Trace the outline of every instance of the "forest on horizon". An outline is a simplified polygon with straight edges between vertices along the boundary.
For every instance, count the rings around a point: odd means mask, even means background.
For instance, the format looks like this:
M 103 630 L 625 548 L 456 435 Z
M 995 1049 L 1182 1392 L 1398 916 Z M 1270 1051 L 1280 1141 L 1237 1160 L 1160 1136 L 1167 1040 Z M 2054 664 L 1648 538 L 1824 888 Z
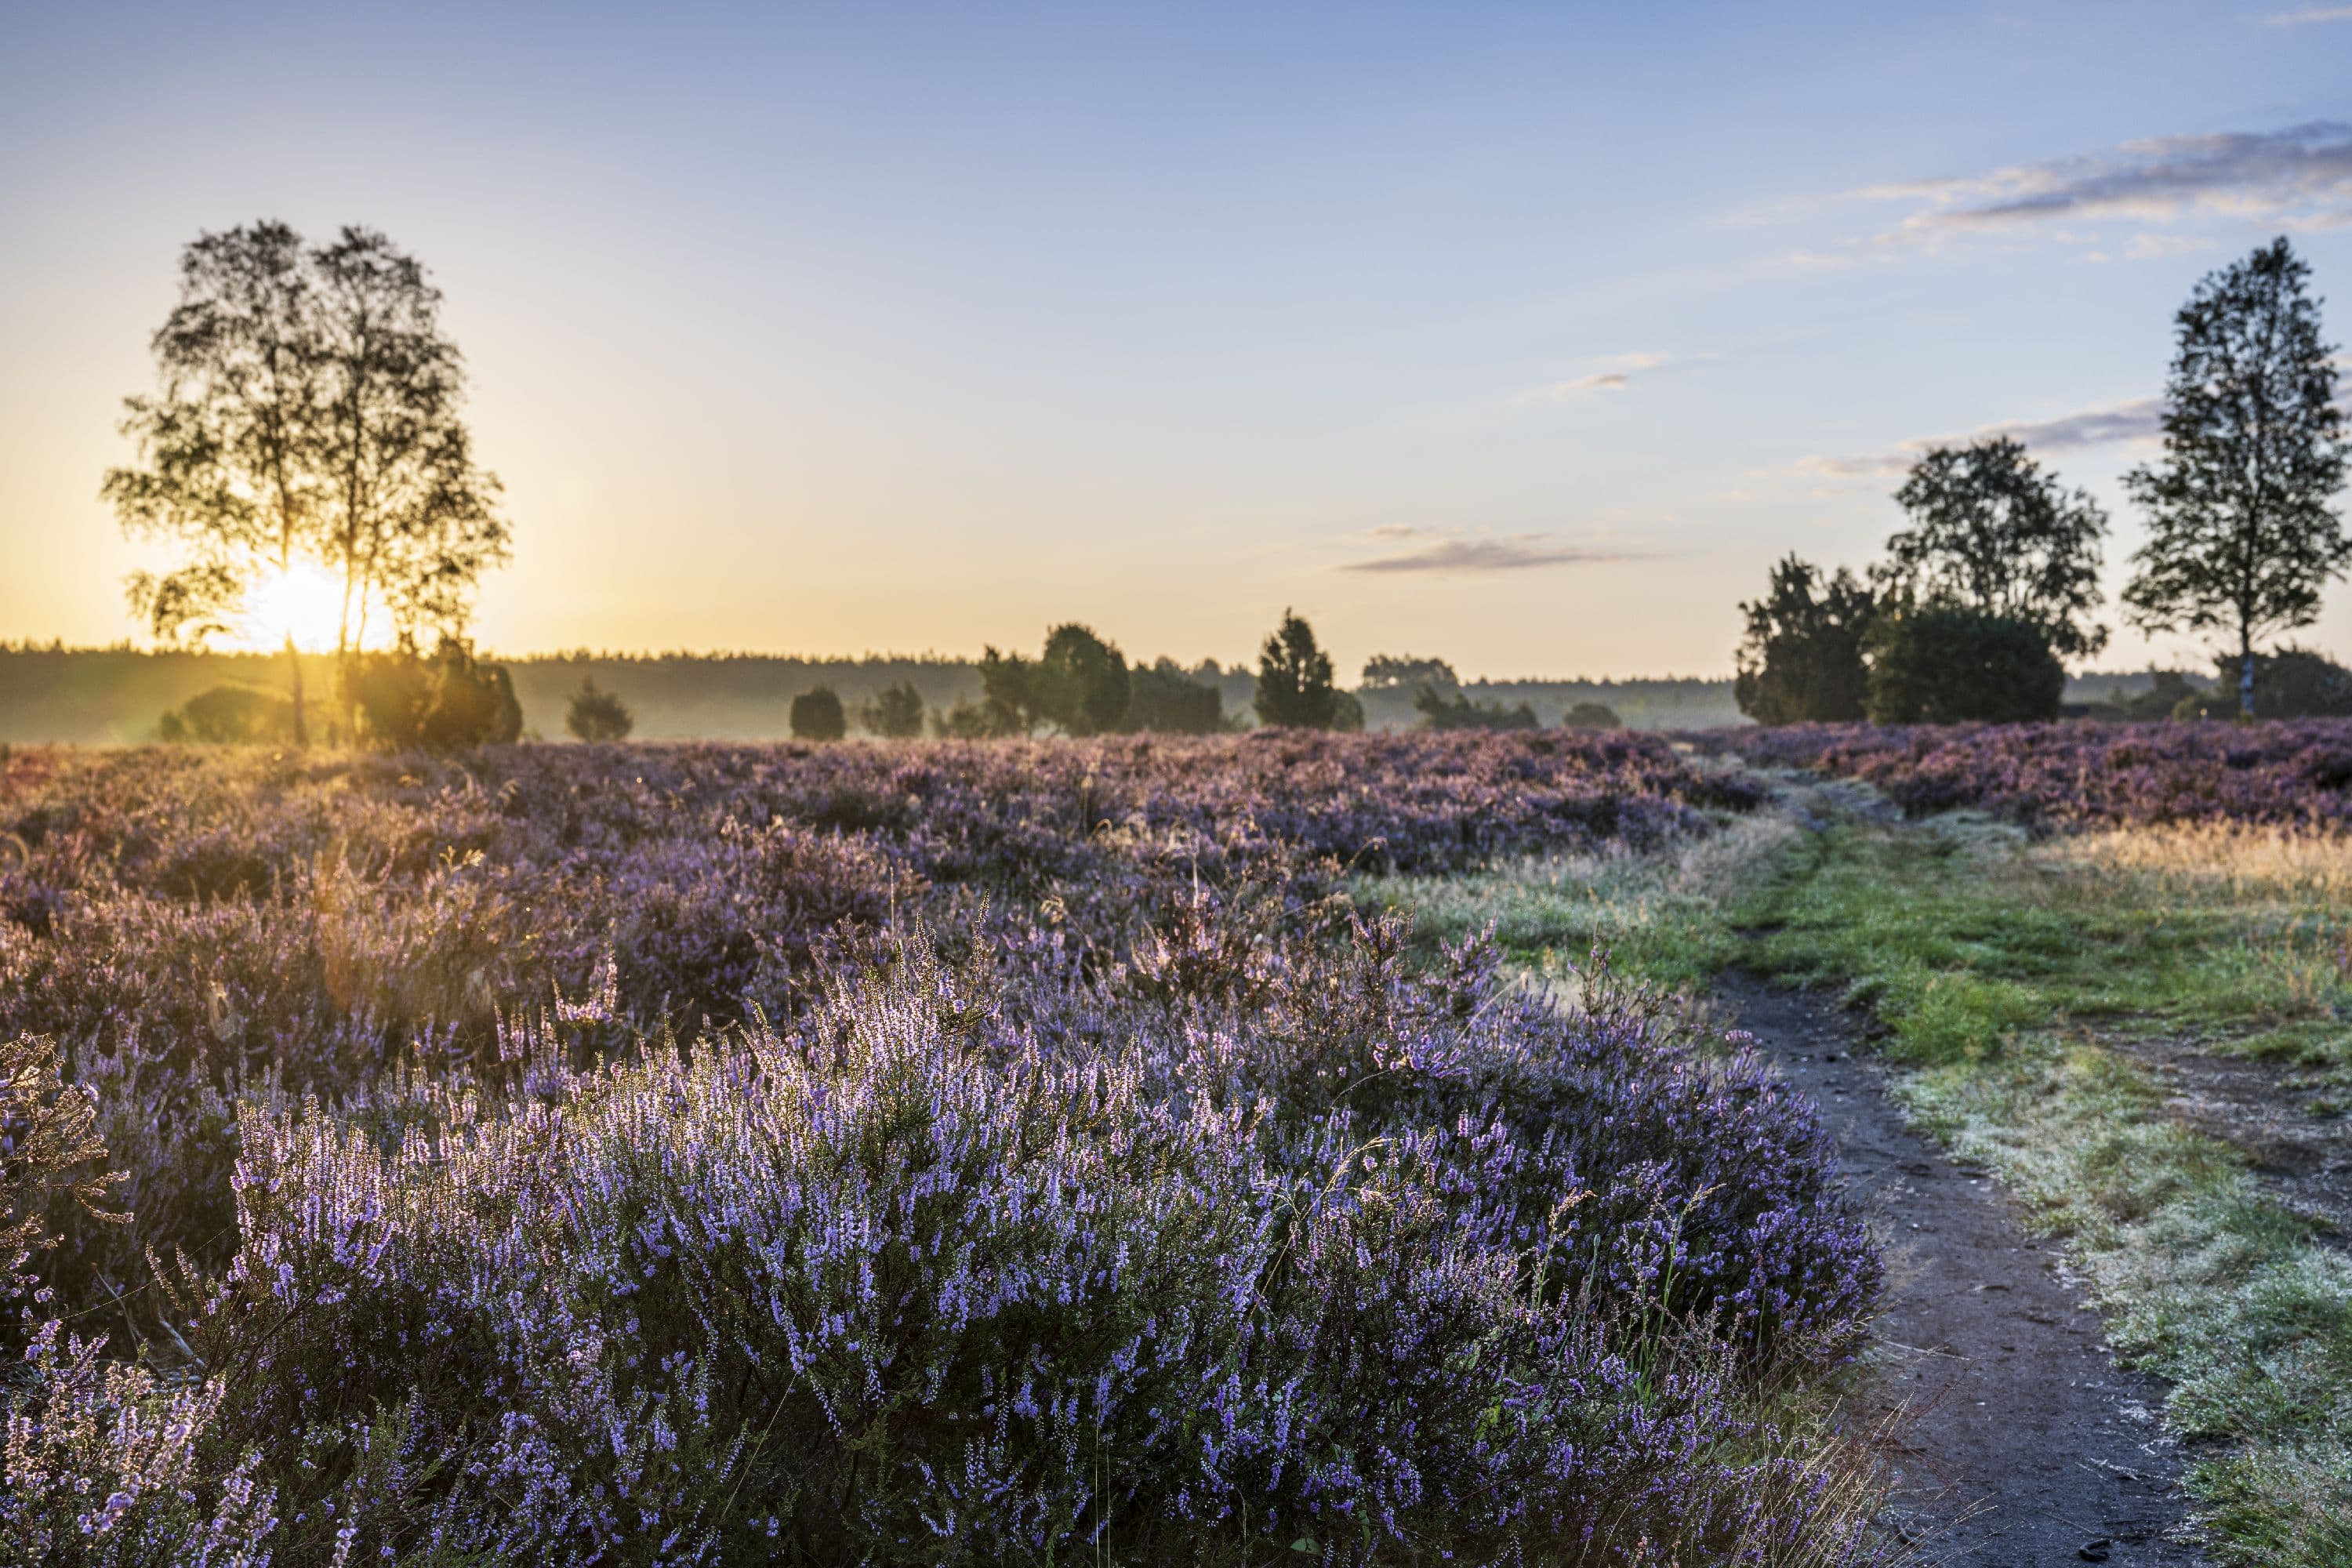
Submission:
M 572 652 L 505 658 L 524 716 L 525 732 L 555 739 L 563 733 L 565 706 L 585 678 L 631 705 L 639 739 L 751 741 L 785 738 L 791 698 L 815 684 L 830 685 L 852 706 L 905 680 L 940 710 L 981 691 L 977 660 L 929 655 L 878 655 L 830 658 L 767 654 Z M 152 739 L 161 715 L 218 686 L 282 689 L 285 658 L 274 653 L 0 645 L 0 743 L 131 744 Z M 1732 678 L 1666 677 L 1645 679 L 1468 680 L 1460 689 L 1474 701 L 1508 706 L 1528 703 L 1547 727 L 1580 702 L 1604 703 L 1631 729 L 1699 729 L 1747 723 L 1735 704 Z M 2068 701 L 2089 704 L 2147 689 L 2150 671 L 2084 672 L 2069 681 Z M 1420 722 L 1412 689 L 1359 689 L 1370 729 L 1408 728 Z M 1255 680 L 1247 668 L 1205 661 L 1189 673 L 1219 689 L 1228 712 L 1247 711 Z M 331 678 L 332 655 L 307 656 L 320 689 Z

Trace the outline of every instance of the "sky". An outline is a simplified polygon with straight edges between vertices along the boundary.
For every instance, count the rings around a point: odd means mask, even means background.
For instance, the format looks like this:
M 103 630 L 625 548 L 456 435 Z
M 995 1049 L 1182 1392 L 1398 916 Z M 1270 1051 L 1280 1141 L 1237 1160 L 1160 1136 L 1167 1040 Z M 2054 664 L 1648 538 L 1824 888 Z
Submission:
M 201 232 L 276 216 L 319 238 L 351 222 L 380 227 L 430 266 L 471 372 L 477 449 L 503 479 L 516 558 L 483 588 L 476 630 L 493 650 L 730 648 L 812 654 L 1034 647 L 1049 623 L 1083 619 L 1135 656 L 1246 659 L 1286 606 L 1308 616 L 1348 673 L 1374 652 L 1445 656 L 1467 677 L 1722 675 L 1773 559 L 1864 566 L 1902 520 L 1889 495 L 1922 445 L 2005 428 L 2111 510 L 2110 595 L 2144 534 L 2119 476 L 2148 458 L 2175 310 L 2201 276 L 2284 232 L 2313 266 L 2332 342 L 2352 339 L 2352 5 L 0 5 L 0 639 L 107 643 L 134 636 L 121 582 L 161 556 L 124 540 L 98 494 L 124 396 L 154 385 L 148 340 L 172 305 L 178 248 Z M 2100 668 L 2206 662 L 2199 643 L 2119 630 Z M 2305 642 L 2352 658 L 2352 586 L 2337 585 Z

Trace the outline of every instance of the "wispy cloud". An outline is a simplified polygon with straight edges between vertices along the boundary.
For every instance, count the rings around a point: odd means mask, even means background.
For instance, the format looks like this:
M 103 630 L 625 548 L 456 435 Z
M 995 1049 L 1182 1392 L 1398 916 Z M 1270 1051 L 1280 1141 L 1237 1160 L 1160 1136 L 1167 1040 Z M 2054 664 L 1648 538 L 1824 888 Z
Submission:
M 1365 573 L 1498 573 L 1623 561 L 1635 558 L 1628 552 L 1601 547 L 1571 544 L 1549 534 L 1534 533 L 1484 537 L 1466 537 L 1391 527 L 1373 531 L 1376 536 L 1387 538 L 1412 537 L 1424 542 L 1396 552 L 1344 565 L 1343 570 Z
M 2185 254 L 2214 248 L 2213 239 L 2192 235 L 2142 232 L 2135 234 L 2126 243 L 2119 255 L 2105 250 L 2086 252 L 2085 259 L 2093 261 L 2136 260 Z
M 2008 437 L 2028 447 L 2044 451 L 2063 451 L 2101 445 L 2153 438 L 2161 434 L 2164 405 L 2162 398 L 2149 397 L 2110 406 L 2088 409 L 2042 421 L 2011 422 L 1979 432 L 1976 438 Z
M 1590 362 L 1593 367 L 1588 374 L 1538 386 L 1521 395 L 1521 401 L 1560 402 L 1623 390 L 1636 375 L 1675 363 L 1675 356 L 1660 352 L 1639 352 L 1601 357 Z
M 2293 11 L 2271 14 L 2262 19 L 2266 26 L 2285 27 L 2352 20 L 2352 6 L 2311 6 Z
M 2095 237 L 2088 226 L 2117 220 L 2162 225 L 2212 216 L 2320 228 L 2352 222 L 2352 123 L 2314 121 L 2276 131 L 2168 136 L 2127 142 L 2108 151 L 1993 170 L 1982 174 L 1876 186 L 1852 194 L 1865 200 L 1911 203 L 1916 210 L 1876 237 L 1879 245 L 1931 243 L 1956 233 L 2072 223 L 2062 237 L 2085 243 Z M 2145 235 L 2134 242 L 2137 254 L 2160 254 L 2163 241 Z
M 2091 408 L 2045 420 L 2011 422 L 1985 427 L 1967 437 L 1913 439 L 1888 452 L 1859 457 L 1807 457 L 1795 465 L 1798 472 L 1813 477 L 1846 479 L 1895 478 L 1905 474 L 1928 449 L 2007 437 L 2042 455 L 2098 446 L 2154 438 L 2161 433 L 2162 399 L 2152 397 L 2117 405 Z

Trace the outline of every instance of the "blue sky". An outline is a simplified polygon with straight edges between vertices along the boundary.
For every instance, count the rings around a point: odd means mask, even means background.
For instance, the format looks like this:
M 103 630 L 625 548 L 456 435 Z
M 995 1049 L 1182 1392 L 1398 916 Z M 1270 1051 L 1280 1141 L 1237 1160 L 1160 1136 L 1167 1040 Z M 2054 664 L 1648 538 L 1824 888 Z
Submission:
M 15 7 L 0 16 L 0 637 L 107 641 L 131 634 L 119 580 L 142 560 L 96 500 L 121 397 L 152 383 L 144 342 L 170 305 L 176 249 L 196 233 L 269 215 L 321 236 L 345 221 L 381 226 L 431 265 L 473 370 L 478 447 L 507 482 L 518 560 L 485 591 L 479 631 L 495 648 L 723 647 L 815 652 L 1034 646 L 1049 620 L 1085 618 L 1135 654 L 1242 658 L 1286 605 L 1310 616 L 1349 668 L 1374 651 L 1438 653 L 1490 676 L 1727 672 L 1744 597 L 1784 552 L 1861 565 L 1899 521 L 1887 495 L 1916 443 L 2010 426 L 2116 512 L 2110 582 L 2141 534 L 2115 479 L 2145 455 L 2174 310 L 2202 273 L 2285 231 L 2314 264 L 2334 339 L 2352 337 L 2352 6 L 2263 5 L 1893 6 L 1137 5 Z M 2186 640 L 2123 635 L 2103 665 L 2195 657 Z M 2311 641 L 2352 655 L 2352 590 L 2338 588 Z

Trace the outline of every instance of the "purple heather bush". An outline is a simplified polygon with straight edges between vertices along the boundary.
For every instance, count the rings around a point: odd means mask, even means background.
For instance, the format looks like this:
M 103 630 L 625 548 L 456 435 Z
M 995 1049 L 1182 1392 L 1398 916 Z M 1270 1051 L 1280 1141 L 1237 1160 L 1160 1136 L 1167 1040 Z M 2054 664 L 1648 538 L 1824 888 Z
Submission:
M 1984 809 L 2037 827 L 2220 821 L 2339 829 L 2352 823 L 2352 721 L 2318 719 L 2230 723 L 2188 721 L 2137 724 L 2046 723 L 2011 725 L 1898 726 L 1808 724 L 1725 731 L 1708 738 L 1752 762 L 1814 770 L 1867 781 L 1914 815 L 1968 806 Z
M 125 752 L 1 758 L 0 822 L 28 851 L 0 869 L 0 1039 L 18 1039 L 0 1121 L 0 1200 L 16 1228 L 0 1563 L 1343 1562 L 1846 1563 L 1869 1552 L 1837 1479 L 1759 1415 L 1760 1384 L 1849 1352 L 1875 1295 L 1878 1269 L 1811 1113 L 1736 1043 L 1696 1041 L 1608 999 L 1575 1015 L 1512 983 L 1483 940 L 1420 953 L 1400 916 L 1365 917 L 1345 896 L 1351 867 L 1444 872 L 1513 853 L 1696 833 L 1752 798 L 1640 738 L 1547 734 L 795 747 L 520 748 L 446 760 Z

